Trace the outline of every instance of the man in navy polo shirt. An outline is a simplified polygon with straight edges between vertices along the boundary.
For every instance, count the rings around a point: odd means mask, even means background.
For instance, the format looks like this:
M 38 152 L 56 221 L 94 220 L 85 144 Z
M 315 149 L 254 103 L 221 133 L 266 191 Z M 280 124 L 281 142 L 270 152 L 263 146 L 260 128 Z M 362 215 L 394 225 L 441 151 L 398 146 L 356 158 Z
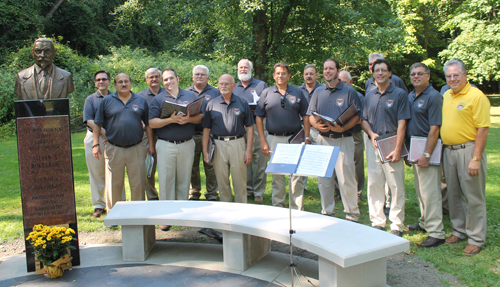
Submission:
M 203 65 L 198 65 L 193 68 L 193 85 L 186 89 L 186 90 L 194 93 L 198 98 L 203 97 L 204 101 L 202 109 L 204 111 L 208 102 L 212 99 L 220 96 L 220 91 L 208 84 L 209 76 L 209 68 Z M 192 167 L 191 182 L 189 193 L 189 200 L 199 200 L 201 193 L 200 162 L 200 156 L 202 156 L 202 140 L 203 128 L 201 123 L 195 125 L 195 133 L 193 137 L 195 144 L 194 159 Z M 217 182 L 213 166 L 211 163 L 203 162 L 206 179 L 206 188 L 205 199 L 211 201 L 216 201 L 218 197 L 217 190 Z
M 357 192 L 355 175 L 354 154 L 354 142 L 352 134 L 352 128 L 360 122 L 358 114 L 351 118 L 347 123 L 342 126 L 337 125 L 333 126 L 328 123 L 324 124 L 315 117 L 310 115 L 314 112 L 336 119 L 352 104 L 355 104 L 356 108 L 360 110 L 361 104 L 359 98 L 355 90 L 350 86 L 345 84 L 339 80 L 340 67 L 338 61 L 331 59 L 327 59 L 324 63 L 323 74 L 327 84 L 316 89 L 313 95 L 309 106 L 308 113 L 311 125 L 317 129 L 320 133 L 318 137 L 318 144 L 323 145 L 336 146 L 340 146 L 340 152 L 336 163 L 335 170 L 347 220 L 351 221 L 358 222 L 360 215 L 359 209 L 357 203 Z M 322 214 L 334 216 L 335 203 L 334 194 L 335 182 L 335 178 L 325 178 L 319 177 L 318 184 L 321 197 L 322 210 Z
M 368 168 L 368 199 L 370 219 L 374 228 L 385 230 L 386 218 L 384 211 L 385 192 L 384 185 L 386 181 L 391 191 L 391 205 L 389 216 L 391 223 L 391 233 L 401 237 L 404 229 L 404 207 L 405 203 L 404 168 L 401 153 L 406 131 L 406 122 L 410 117 L 410 113 L 407 95 L 405 91 L 391 84 L 390 79 L 392 68 L 389 62 L 384 59 L 379 59 L 372 64 L 377 87 L 366 94 L 362 116 L 362 127 L 370 140 L 365 143 Z M 397 142 L 395 148 L 386 159 L 391 161 L 383 164 L 377 152 L 377 144 L 375 140 L 377 137 L 397 131 Z
M 195 124 L 201 122 L 204 114 L 201 113 L 195 116 L 174 113 L 169 117 L 161 118 L 161 113 L 164 101 L 187 104 L 192 102 L 198 98 L 194 93 L 183 90 L 178 87 L 179 78 L 175 69 L 165 69 L 162 74 L 163 84 L 166 90 L 155 97 L 151 103 L 150 112 L 149 116 L 151 127 L 155 129 L 158 136 L 158 140 L 156 146 L 158 157 L 159 189 L 159 200 L 188 200 L 189 188 L 194 155 L 195 144 L 193 139 Z
M 93 156 L 92 150 L 93 140 L 93 129 L 97 127 L 94 122 L 95 115 L 100 104 L 104 97 L 110 94 L 108 88 L 110 84 L 110 74 L 102 69 L 94 74 L 94 84 L 98 90 L 86 98 L 84 106 L 84 115 L 83 120 L 87 127 L 87 133 L 84 141 L 86 162 L 89 172 L 89 177 L 92 201 L 94 209 L 93 217 L 100 217 L 105 211 L 105 162 L 104 157 L 97 159 Z M 101 126 L 101 132 L 99 138 L 99 144 L 103 147 L 106 140 L 106 135 L 105 131 Z
M 106 178 L 106 190 L 111 193 L 111 197 L 108 196 L 107 207 L 108 211 L 122 198 L 124 182 L 125 169 L 126 167 L 131 191 L 131 200 L 145 200 L 145 191 L 146 171 L 145 164 L 146 152 L 140 143 L 142 142 L 144 128 L 145 126 L 150 142 L 153 138 L 152 131 L 148 123 L 148 106 L 145 99 L 131 92 L 131 81 L 129 76 L 123 73 L 119 73 L 114 80 L 114 85 L 117 92 L 103 99 L 97 111 L 95 119 L 96 128 L 93 129 L 93 154 L 98 160 L 101 153 L 99 140 L 102 126 L 106 131 L 107 142 L 105 152 L 105 156 L 109 172 Z M 154 147 L 150 145 L 148 153 L 154 154 Z
M 146 81 L 148 85 L 148 88 L 138 93 L 137 94 L 145 98 L 149 106 L 154 97 L 159 93 L 165 90 L 165 89 L 161 87 L 161 71 L 156 68 L 149 68 L 145 73 Z M 157 153 L 153 154 L 154 160 L 152 172 L 151 177 L 146 179 L 146 196 L 148 200 L 158 200 L 158 194 L 157 190 L 155 186 L 155 176 L 157 164 Z M 143 140 L 142 144 L 147 151 L 150 144 L 146 133 L 144 133 Z M 155 146 L 157 140 L 157 136 L 155 132 L 153 134 L 154 140 L 151 144 Z
M 261 152 L 260 140 L 255 123 L 254 125 L 253 150 L 252 154 L 253 162 L 247 168 L 247 197 L 254 196 L 254 200 L 257 202 L 262 202 L 264 193 L 266 188 L 266 176 L 265 171 L 267 164 L 267 157 L 263 156 Z M 259 97 L 264 89 L 268 87 L 266 83 L 252 77 L 253 66 L 252 62 L 247 59 L 241 59 L 238 64 L 238 78 L 240 81 L 236 86 L 232 93 L 246 100 L 254 111 L 256 107 L 254 98 Z
M 274 65 L 274 71 L 273 76 L 276 82 L 275 86 L 265 89 L 262 93 L 256 111 L 256 123 L 260 139 L 262 153 L 266 156 L 270 156 L 270 150 L 274 150 L 278 143 L 288 143 L 288 139 L 302 128 L 301 123 L 301 116 L 304 121 L 304 128 L 306 139 L 306 143 L 310 143 L 309 138 L 310 126 L 307 111 L 308 104 L 307 100 L 299 89 L 288 84 L 290 76 L 290 71 L 289 66 L 285 63 L 278 63 Z M 272 200 L 273 206 L 278 206 L 285 207 L 286 191 L 285 175 L 273 175 L 272 188 Z M 303 197 L 304 183 L 302 178 L 298 176 L 293 176 L 290 189 L 291 203 L 291 208 L 303 210 Z M 268 132 L 268 136 L 267 141 L 264 132 L 264 116 L 266 119 L 265 127 Z
M 304 72 L 303 76 L 304 80 L 304 84 L 298 87 L 306 98 L 309 104 L 314 91 L 319 87 L 323 85 L 317 82 L 318 74 L 316 66 L 312 64 L 307 64 L 304 68 Z M 310 129 L 310 139 L 312 143 L 315 143 L 318 136 L 319 132 L 312 127 Z
M 445 242 L 445 234 L 443 230 L 442 215 L 441 181 L 441 170 L 440 166 L 430 165 L 430 159 L 439 138 L 440 128 L 442 121 L 442 105 L 443 99 L 437 90 L 434 89 L 430 83 L 430 70 L 425 64 L 419 63 L 415 63 L 410 68 L 410 78 L 415 90 L 411 92 L 408 96 L 411 114 L 411 118 L 408 122 L 406 136 L 408 143 L 412 136 L 425 137 L 427 138 L 424 150 L 417 162 L 413 164 L 415 188 L 421 211 L 421 216 L 418 223 L 407 227 L 410 230 L 429 232 L 429 237 L 419 246 L 424 247 L 432 247 L 437 246 Z
M 252 161 L 253 125 L 253 118 L 251 109 L 246 101 L 232 93 L 235 85 L 234 77 L 224 73 L 219 80 L 219 89 L 222 96 L 214 99 L 208 102 L 203 123 L 204 128 L 203 137 L 203 147 L 204 161 L 209 163 L 209 156 L 207 148 L 211 132 L 215 142 L 215 150 L 213 156 L 213 164 L 220 192 L 220 201 L 231 202 L 232 198 L 231 188 L 229 180 L 230 173 L 233 184 L 235 202 L 243 203 L 247 202 L 246 190 L 247 174 L 246 168 Z M 248 136 L 246 142 L 244 138 L 246 133 Z

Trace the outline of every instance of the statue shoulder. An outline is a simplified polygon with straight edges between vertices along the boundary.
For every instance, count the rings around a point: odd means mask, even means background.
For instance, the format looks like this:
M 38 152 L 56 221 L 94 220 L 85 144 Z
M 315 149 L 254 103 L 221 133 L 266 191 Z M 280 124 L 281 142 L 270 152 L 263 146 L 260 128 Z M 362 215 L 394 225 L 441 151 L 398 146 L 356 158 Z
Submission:
M 56 69 L 57 73 L 58 73 L 64 77 L 71 77 L 71 72 L 65 70 L 58 67 L 54 65 L 52 66 Z
M 34 73 L 34 65 L 31 66 L 18 72 L 18 77 L 21 79 L 28 79 L 32 77 Z

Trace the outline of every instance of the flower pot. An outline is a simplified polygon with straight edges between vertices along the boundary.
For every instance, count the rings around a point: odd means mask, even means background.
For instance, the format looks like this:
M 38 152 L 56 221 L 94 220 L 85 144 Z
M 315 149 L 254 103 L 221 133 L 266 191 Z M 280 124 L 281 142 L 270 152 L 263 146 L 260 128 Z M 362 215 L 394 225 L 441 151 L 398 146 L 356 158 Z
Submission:
M 62 276 L 64 271 L 61 267 L 62 266 L 59 266 L 45 265 L 44 268 L 46 270 L 47 274 L 48 277 L 54 279 L 54 278 L 58 278 Z

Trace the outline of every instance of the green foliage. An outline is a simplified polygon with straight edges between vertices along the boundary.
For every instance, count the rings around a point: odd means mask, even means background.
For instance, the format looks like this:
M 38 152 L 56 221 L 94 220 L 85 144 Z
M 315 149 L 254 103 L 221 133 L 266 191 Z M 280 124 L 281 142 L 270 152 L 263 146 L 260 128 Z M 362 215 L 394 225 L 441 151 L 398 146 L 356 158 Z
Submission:
M 477 82 L 482 83 L 483 81 L 500 80 L 500 20 L 498 13 L 500 6 L 500 0 L 465 0 L 443 27 L 443 30 L 449 31 L 453 37 L 453 41 L 449 44 L 448 48 L 438 54 L 445 61 L 454 58 L 459 58 L 464 61 L 468 68 L 468 72 L 469 78 Z

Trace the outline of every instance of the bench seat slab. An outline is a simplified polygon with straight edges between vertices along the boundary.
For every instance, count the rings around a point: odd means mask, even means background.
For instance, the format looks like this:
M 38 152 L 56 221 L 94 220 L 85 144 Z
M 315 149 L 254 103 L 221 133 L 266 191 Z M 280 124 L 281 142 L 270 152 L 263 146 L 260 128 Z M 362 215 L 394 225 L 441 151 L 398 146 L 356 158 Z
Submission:
M 223 231 L 223 249 L 224 265 L 225 267 L 241 271 L 245 270 L 264 257 L 270 252 L 271 244 L 269 239 L 231 231 Z
M 155 244 L 155 225 L 122 225 L 122 239 L 123 261 L 145 261 Z
M 319 275 L 320 287 L 339 287 L 374 286 L 386 287 L 386 277 L 387 276 L 386 269 L 387 263 L 385 257 L 350 267 L 344 268 L 318 255 L 319 259 Z

